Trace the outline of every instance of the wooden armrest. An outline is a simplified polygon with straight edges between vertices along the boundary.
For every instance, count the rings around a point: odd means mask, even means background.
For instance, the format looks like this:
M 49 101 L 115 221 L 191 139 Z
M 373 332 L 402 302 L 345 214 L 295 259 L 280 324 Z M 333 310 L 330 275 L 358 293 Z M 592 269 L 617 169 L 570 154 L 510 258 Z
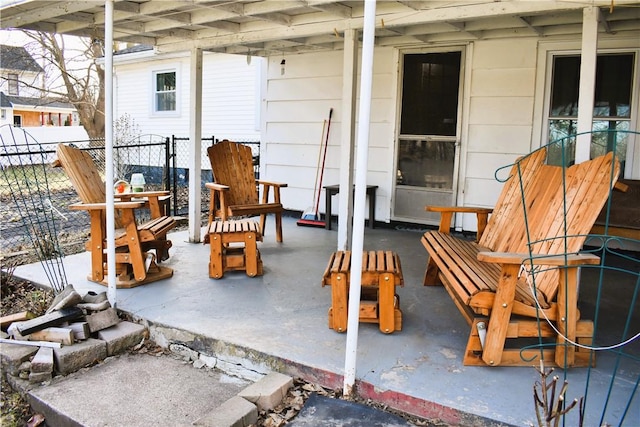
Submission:
M 133 201 L 142 202 L 149 208 L 152 220 L 165 215 L 165 210 L 161 206 L 161 202 L 165 202 L 171 198 L 170 192 L 165 190 L 159 190 L 157 191 L 153 191 L 133 192 L 115 195 L 116 199 L 124 202 Z
M 277 182 L 262 180 L 256 180 L 257 183 L 261 185 L 277 187 L 280 188 L 286 187 L 289 185 L 286 183 Z
M 440 220 L 439 229 L 440 233 L 449 233 L 452 219 L 454 213 L 475 213 L 477 218 L 477 229 L 476 243 L 480 240 L 488 222 L 488 215 L 494 212 L 492 208 L 471 207 L 451 206 L 426 206 L 424 210 L 432 212 L 440 212 L 441 216 Z
M 116 194 L 115 197 L 125 200 L 130 200 L 133 198 L 159 198 L 165 196 L 170 196 L 170 191 L 161 190 L 159 191 L 152 191 L 136 192 L 132 192 L 120 194 Z
M 426 211 L 437 212 L 465 213 L 488 214 L 492 213 L 493 209 L 491 208 L 472 207 L 450 206 L 426 206 L 425 209 Z
M 215 183 L 209 182 L 207 183 L 205 183 L 205 187 L 215 191 L 227 191 L 231 188 L 229 186 Z
M 69 206 L 69 209 L 74 210 L 106 210 L 108 204 L 104 203 L 76 203 Z M 130 201 L 126 202 L 114 202 L 114 208 L 119 209 L 135 209 L 143 207 L 145 205 L 144 201 Z
M 491 263 L 510 264 L 522 264 L 522 263 L 538 265 L 563 266 L 596 265 L 600 262 L 600 258 L 594 254 L 542 255 L 533 255 L 518 253 L 494 252 L 479 252 L 476 258 L 480 261 Z

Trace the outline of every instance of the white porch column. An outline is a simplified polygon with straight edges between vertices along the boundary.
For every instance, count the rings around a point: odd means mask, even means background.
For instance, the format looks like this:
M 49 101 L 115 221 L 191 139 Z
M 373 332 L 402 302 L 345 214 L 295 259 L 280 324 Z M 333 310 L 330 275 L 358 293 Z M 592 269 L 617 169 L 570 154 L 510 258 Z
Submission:
M 578 117 L 577 130 L 578 134 L 591 131 L 593 123 L 593 113 L 595 90 L 598 33 L 598 23 L 600 16 L 600 8 L 591 6 L 583 9 L 583 19 L 580 74 L 578 108 Z M 589 160 L 590 154 L 590 146 L 591 138 L 589 134 L 578 135 L 576 142 L 575 162 L 580 163 Z
M 374 41 L 376 10 L 376 0 L 366 0 L 365 5 L 360 88 L 360 102 L 359 106 L 356 161 L 356 180 L 353 231 L 353 245 L 350 272 L 350 283 L 348 307 L 347 332 L 345 356 L 345 368 L 343 394 L 348 397 L 352 394 L 355 382 L 357 346 L 359 327 L 359 311 L 360 307 L 362 260 L 364 237 L 364 221 L 365 213 L 370 121 L 373 71 Z M 346 193 L 351 193 L 350 189 Z
M 341 189 L 351 189 L 353 185 L 353 170 L 355 143 L 355 112 L 357 89 L 356 91 L 357 75 L 358 31 L 354 29 L 347 29 L 344 34 L 343 73 L 343 79 L 341 129 L 341 136 L 340 175 L 339 184 Z M 338 230 L 337 250 L 342 251 L 350 249 L 351 243 L 353 204 L 352 192 L 344 190 L 338 193 L 339 201 Z M 328 211 L 325 215 L 331 215 Z
M 115 308 L 117 304 L 116 297 L 116 284 L 115 235 L 114 186 L 113 155 L 113 15 L 114 9 L 113 0 L 107 0 L 105 3 L 105 37 L 104 41 L 105 51 L 105 165 L 106 221 L 107 255 L 107 269 L 108 273 L 107 278 L 107 296 L 111 306 Z
M 201 242 L 201 147 L 202 143 L 201 139 L 202 123 L 202 72 L 203 54 L 202 49 L 196 48 L 191 50 L 190 59 L 190 121 L 189 138 L 190 142 L 189 159 L 189 168 L 190 172 L 189 185 L 188 219 L 189 237 L 189 242 L 196 243 Z

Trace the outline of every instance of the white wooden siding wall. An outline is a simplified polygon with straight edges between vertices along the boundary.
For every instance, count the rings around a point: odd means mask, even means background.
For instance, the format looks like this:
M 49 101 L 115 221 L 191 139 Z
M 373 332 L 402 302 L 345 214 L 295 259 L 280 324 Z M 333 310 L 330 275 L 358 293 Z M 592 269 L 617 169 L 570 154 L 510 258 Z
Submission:
M 314 204 L 313 195 L 319 156 L 322 142 L 323 121 L 328 118 L 330 108 L 334 108 L 329 138 L 329 145 L 326 158 L 323 185 L 337 184 L 339 180 L 339 165 L 341 126 L 342 67 L 343 51 L 286 56 L 285 74 L 281 75 L 280 57 L 271 57 L 268 64 L 265 100 L 265 126 L 263 151 L 261 161 L 261 175 L 271 180 L 287 182 L 289 186 L 283 194 L 283 203 L 287 209 L 304 210 Z M 376 49 L 374 61 L 374 78 L 369 149 L 368 184 L 379 185 L 376 210 L 376 220 L 389 219 L 390 205 L 392 162 L 394 153 L 393 134 L 395 119 L 395 96 L 393 56 L 393 48 Z M 320 199 L 320 212 L 324 213 L 324 191 Z M 333 213 L 337 213 L 337 201 Z
M 464 123 L 462 155 L 460 202 L 468 206 L 493 206 L 503 185 L 494 179 L 494 170 L 514 161 L 517 157 L 530 151 L 531 141 L 537 42 L 534 38 L 513 40 L 475 42 L 471 60 L 471 82 L 463 98 L 469 102 L 468 123 Z M 283 197 L 285 206 L 290 209 L 303 210 L 313 204 L 313 188 L 319 151 L 323 120 L 328 116 L 329 107 L 335 107 L 325 171 L 324 185 L 338 183 L 340 122 L 339 118 L 342 59 L 342 51 L 286 57 L 285 75 L 280 74 L 280 58 L 270 58 L 267 80 L 265 149 L 266 155 L 263 159 L 263 174 L 270 179 L 288 182 L 290 186 Z M 394 141 L 396 119 L 397 89 L 395 75 L 397 68 L 393 48 L 379 48 L 375 51 L 368 180 L 368 184 L 379 185 L 376 216 L 377 220 L 389 220 L 393 197 Z M 469 230 L 475 229 L 474 218 L 464 218 L 463 227 Z M 324 195 L 321 196 L 320 212 L 324 212 Z
M 531 150 L 532 121 L 534 100 L 537 48 L 537 39 L 518 39 L 514 41 L 504 40 L 475 42 L 472 50 L 471 67 L 471 85 L 467 90 L 469 94 L 469 111 L 467 127 L 467 140 L 462 142 L 465 167 L 459 171 L 463 179 L 460 185 L 464 192 L 460 198 L 464 205 L 493 207 L 502 188 L 502 183 L 496 181 L 494 173 L 499 168 L 513 162 L 517 157 L 527 153 Z M 470 215 L 464 215 L 462 225 L 465 230 L 476 230 L 475 219 Z
M 133 63 L 116 64 L 116 106 L 115 119 L 128 114 L 134 119 L 142 134 L 156 134 L 167 136 L 189 137 L 189 57 L 186 53 L 184 56 L 164 59 L 160 56 Z M 247 64 L 246 56 L 211 54 L 205 53 L 203 57 L 203 99 L 202 134 L 203 138 L 217 137 L 243 141 L 260 141 L 260 132 L 257 128 L 256 105 L 259 101 L 259 85 L 256 77 L 259 70 L 260 58 L 253 58 L 251 64 Z M 156 70 L 170 70 L 177 69 L 179 81 L 179 115 L 163 117 L 152 115 L 152 72 Z M 188 167 L 188 151 L 178 153 L 177 159 L 179 167 Z M 202 169 L 211 169 L 206 154 L 207 144 L 203 144 Z

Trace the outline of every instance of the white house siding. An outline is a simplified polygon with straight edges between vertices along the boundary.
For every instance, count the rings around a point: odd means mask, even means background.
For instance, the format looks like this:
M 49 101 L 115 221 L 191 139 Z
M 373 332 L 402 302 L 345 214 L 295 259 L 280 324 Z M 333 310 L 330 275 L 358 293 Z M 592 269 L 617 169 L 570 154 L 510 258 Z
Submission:
M 330 128 L 329 143 L 326 158 L 323 185 L 337 184 L 339 180 L 340 149 L 341 139 L 342 83 L 343 51 L 286 56 L 285 74 L 281 75 L 281 58 L 273 57 L 269 60 L 264 98 L 265 123 L 263 140 L 266 151 L 261 159 L 262 168 L 261 175 L 273 180 L 287 182 L 289 186 L 283 194 L 283 203 L 287 209 L 303 210 L 313 205 L 314 181 L 317 174 L 322 139 L 323 123 L 328 117 L 330 108 L 334 109 Z M 378 185 L 376 213 L 376 220 L 389 220 L 394 150 L 395 99 L 394 52 L 392 48 L 376 49 L 374 61 L 374 82 L 373 86 L 369 151 L 368 184 Z M 320 200 L 320 212 L 324 212 L 324 192 Z
M 166 136 L 189 137 L 189 118 L 191 113 L 189 104 L 190 62 L 188 53 L 173 55 L 156 55 L 148 51 L 145 55 L 136 54 L 136 61 L 117 58 L 115 62 L 116 77 L 115 92 L 115 119 L 127 114 L 132 117 L 142 134 L 155 134 Z M 246 141 L 260 141 L 260 134 L 258 113 L 260 80 L 259 74 L 261 58 L 255 58 L 248 64 L 245 56 L 203 53 L 203 62 L 202 137 Z M 152 75 L 154 71 L 176 69 L 178 82 L 178 112 L 164 116 L 154 115 L 152 111 Z M 188 151 L 178 153 L 179 166 L 186 167 L 188 163 Z M 203 144 L 202 169 L 211 169 L 206 155 L 206 144 Z
M 503 185 L 494 178 L 496 169 L 511 164 L 517 157 L 529 152 L 541 144 L 542 111 L 537 111 L 543 103 L 544 87 L 550 83 L 539 77 L 547 66 L 545 59 L 539 55 L 541 39 L 534 37 L 512 39 L 480 40 L 467 45 L 463 84 L 459 181 L 456 205 L 493 207 Z M 281 75 L 281 56 L 269 58 L 264 94 L 262 177 L 289 183 L 289 187 L 283 195 L 283 202 L 288 209 L 303 210 L 313 204 L 314 185 L 321 142 L 322 124 L 332 106 L 334 110 L 323 184 L 336 184 L 339 178 L 339 158 L 341 138 L 342 51 L 305 54 L 286 57 L 285 74 Z M 376 220 L 387 221 L 391 219 L 394 189 L 395 153 L 394 145 L 397 119 L 398 91 L 398 50 L 392 47 L 375 48 L 370 137 L 368 183 L 378 185 Z M 475 219 L 469 215 L 457 219 L 456 225 L 466 230 L 476 230 Z M 324 212 L 324 195 L 321 196 L 320 212 Z M 576 44 L 575 38 L 559 42 Z M 625 47 L 637 47 L 637 41 Z M 335 202 L 333 215 L 338 211 Z
M 518 156 L 530 151 L 536 62 L 536 39 L 513 41 L 483 41 L 474 43 L 471 60 L 471 84 L 463 98 L 469 100 L 468 123 L 463 123 L 462 155 L 460 173 L 462 177 L 458 199 L 466 205 L 493 206 L 502 186 L 494 178 L 495 169 L 511 162 Z M 288 209 L 303 210 L 312 202 L 314 180 L 323 122 L 330 107 L 335 107 L 323 184 L 336 184 L 339 178 L 339 163 L 342 51 L 294 56 L 286 59 L 285 76 L 280 75 L 280 58 L 272 58 L 269 63 L 266 99 L 266 130 L 263 137 L 270 155 L 264 159 L 265 176 L 290 183 L 283 201 Z M 390 221 L 394 190 L 395 150 L 394 146 L 398 96 L 397 71 L 397 56 L 393 47 L 375 48 L 369 156 L 368 184 L 378 185 L 376 215 L 377 221 Z M 324 194 L 321 200 L 320 212 L 324 212 Z M 473 230 L 476 226 L 470 222 L 464 228 Z
M 468 90 L 468 122 L 463 124 L 466 128 L 467 137 L 462 142 L 462 162 L 459 203 L 468 206 L 493 207 L 503 185 L 495 179 L 495 170 L 511 163 L 518 157 L 531 151 L 537 51 L 537 39 L 495 40 L 474 42 L 470 59 L 471 69 L 471 82 Z M 475 230 L 475 218 L 471 215 L 463 215 L 463 229 Z

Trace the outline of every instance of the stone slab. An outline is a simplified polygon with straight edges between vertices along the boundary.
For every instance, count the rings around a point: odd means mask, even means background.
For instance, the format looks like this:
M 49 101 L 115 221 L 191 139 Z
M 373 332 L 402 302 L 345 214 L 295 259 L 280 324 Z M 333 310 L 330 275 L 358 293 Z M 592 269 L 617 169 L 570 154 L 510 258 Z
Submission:
M 117 310 L 111 307 L 105 310 L 89 315 L 85 317 L 86 322 L 89 324 L 89 328 L 92 333 L 102 330 L 117 324 L 120 320 L 117 314 Z
M 71 346 L 65 346 L 54 349 L 54 353 L 55 369 L 59 374 L 64 375 L 74 372 L 84 367 L 89 366 L 107 357 L 107 347 L 105 341 L 94 339 L 90 339 L 77 343 Z
M 40 347 L 31 362 L 31 373 L 52 373 L 54 369 L 54 365 L 53 348 L 44 347 Z
M 132 347 L 141 342 L 145 334 L 146 328 L 142 325 L 126 321 L 120 321 L 119 323 L 106 329 L 104 329 L 98 332 L 98 338 L 105 341 L 107 348 L 107 355 L 110 356 L 118 354 L 131 347 Z
M 2 343 L 0 346 L 0 360 L 3 372 L 5 372 L 15 376 L 19 374 L 19 368 L 22 363 L 30 360 L 33 355 L 37 353 L 39 347 L 27 346 L 23 345 Z
M 29 401 L 34 404 L 34 409 L 44 414 L 49 426 L 113 426 L 132 427 L 153 426 L 168 427 L 188 426 L 221 405 L 248 385 L 247 381 L 229 376 L 216 370 L 196 369 L 191 365 L 169 356 L 158 357 L 147 354 L 132 354 L 127 353 L 111 357 L 100 363 L 65 376 L 56 376 L 46 387 L 35 387 L 29 391 Z
M 293 379 L 286 375 L 277 372 L 273 372 L 268 374 L 258 381 L 248 387 L 239 393 L 240 396 L 257 405 L 259 411 L 268 410 L 280 404 L 286 395 L 289 388 L 293 386 Z
M 73 335 L 75 340 L 84 340 L 89 338 L 91 333 L 89 326 L 87 322 L 74 322 L 76 323 L 71 323 L 65 326 L 73 331 Z
M 214 410 L 194 422 L 192 425 L 210 427 L 246 427 L 253 425 L 257 422 L 258 412 L 256 405 L 239 396 L 234 396 Z
M 31 372 L 29 375 L 29 382 L 32 383 L 39 383 L 43 382 L 50 381 L 52 380 L 53 376 L 52 372 Z

